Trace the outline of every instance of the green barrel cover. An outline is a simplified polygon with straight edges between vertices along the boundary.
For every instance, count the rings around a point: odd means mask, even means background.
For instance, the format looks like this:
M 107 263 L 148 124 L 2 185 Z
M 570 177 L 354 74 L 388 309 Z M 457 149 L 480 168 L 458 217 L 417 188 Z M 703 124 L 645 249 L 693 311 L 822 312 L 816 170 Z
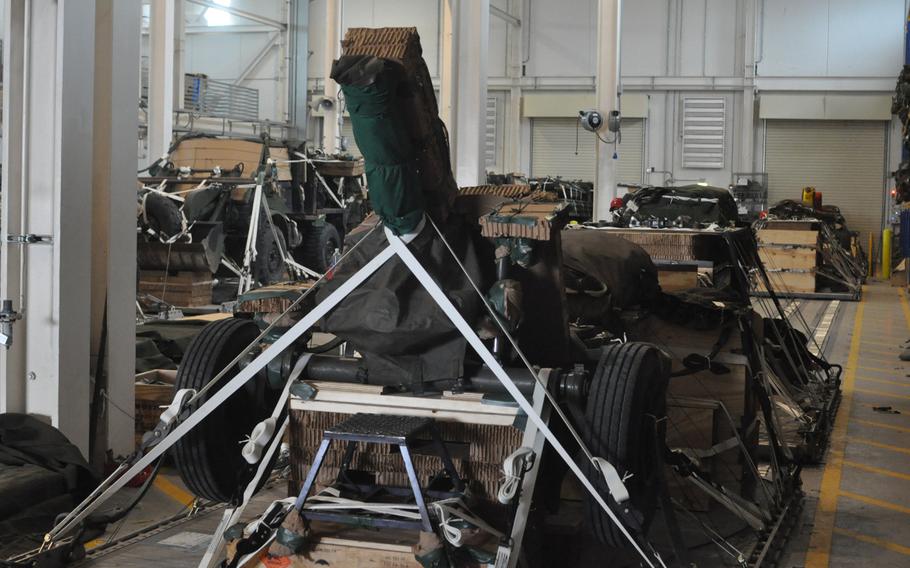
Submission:
M 408 90 L 404 82 L 404 74 L 391 62 L 384 60 L 367 84 L 362 80 L 349 84 L 340 83 L 350 117 L 357 145 L 363 156 L 371 206 L 388 228 L 398 235 L 411 232 L 419 225 L 424 213 L 424 202 L 419 180 L 416 157 L 417 153 L 408 133 L 407 118 L 402 110 L 406 108 L 404 97 L 408 96 Z

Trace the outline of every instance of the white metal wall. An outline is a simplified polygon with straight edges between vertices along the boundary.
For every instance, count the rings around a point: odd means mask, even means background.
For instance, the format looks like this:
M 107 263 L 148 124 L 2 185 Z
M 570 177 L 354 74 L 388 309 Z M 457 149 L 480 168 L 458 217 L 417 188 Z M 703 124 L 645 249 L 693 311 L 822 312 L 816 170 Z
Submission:
M 535 177 L 549 176 L 594 181 L 596 167 L 595 158 L 595 143 L 600 143 L 594 135 L 584 130 L 578 130 L 576 143 L 576 118 L 536 118 L 532 120 L 531 133 L 531 175 Z M 618 163 L 617 183 L 641 183 L 644 166 L 644 119 L 622 119 L 622 142 L 616 149 Z
M 824 204 L 839 206 L 850 228 L 862 232 L 862 242 L 866 243 L 869 231 L 878 236 L 881 230 L 883 202 L 885 190 L 886 136 L 887 123 L 878 121 L 845 121 L 823 120 L 810 121 L 788 120 L 768 120 L 766 131 L 766 169 L 768 173 L 769 203 L 773 204 L 782 199 L 800 199 L 802 187 L 812 186 L 823 193 Z

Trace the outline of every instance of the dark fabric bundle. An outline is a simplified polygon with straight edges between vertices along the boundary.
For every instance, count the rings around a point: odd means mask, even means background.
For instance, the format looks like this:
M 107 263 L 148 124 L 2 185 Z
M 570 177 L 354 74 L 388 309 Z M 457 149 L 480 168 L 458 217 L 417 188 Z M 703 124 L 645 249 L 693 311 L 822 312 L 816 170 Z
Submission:
M 697 228 L 715 224 L 721 227 L 735 226 L 738 221 L 738 210 L 732 194 L 727 189 L 697 185 L 677 187 L 644 187 L 625 196 L 620 222 L 620 226 L 629 226 L 633 218 L 642 225 L 651 226 L 651 221 L 658 221 L 660 227 L 674 227 Z
M 325 318 L 323 326 L 325 330 L 349 341 L 364 356 L 369 374 L 401 376 L 401 387 L 419 392 L 424 382 L 442 379 L 453 379 L 462 375 L 466 342 L 450 321 L 400 259 L 394 257 L 353 292 Z M 436 280 L 467 321 L 476 323 L 483 307 L 480 300 L 455 261 L 431 228 L 426 228 L 409 246 L 424 267 Z M 382 230 L 376 230 L 340 264 L 330 280 L 319 290 L 317 300 L 321 301 L 388 245 Z M 453 214 L 442 231 L 471 276 L 483 289 L 484 283 L 472 232 Z M 359 230 L 349 236 L 347 246 L 351 246 L 365 231 Z
M 420 186 L 417 165 L 417 154 L 408 132 L 405 100 L 414 94 L 409 92 L 404 68 L 395 62 L 370 56 L 343 56 L 333 64 L 332 76 L 341 86 L 350 115 L 355 138 L 364 158 L 371 205 L 387 227 L 397 234 L 409 233 L 417 227 L 424 213 L 424 201 Z
M 594 324 L 603 321 L 612 310 L 651 305 L 660 295 L 656 268 L 647 253 L 640 246 L 605 231 L 592 229 L 572 229 L 561 232 L 563 264 L 566 269 L 567 296 L 571 320 Z

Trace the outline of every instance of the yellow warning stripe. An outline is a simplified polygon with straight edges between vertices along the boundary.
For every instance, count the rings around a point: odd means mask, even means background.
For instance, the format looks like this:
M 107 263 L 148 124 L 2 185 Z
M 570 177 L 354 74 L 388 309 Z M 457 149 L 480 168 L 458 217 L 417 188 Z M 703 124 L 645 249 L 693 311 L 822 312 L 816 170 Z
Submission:
M 910 555 L 910 547 L 891 542 L 880 538 L 871 536 L 840 528 L 835 528 L 835 533 L 844 536 L 863 542 L 874 545 L 899 554 Z
M 854 419 L 852 423 L 866 425 L 872 427 L 887 429 L 903 432 L 907 432 L 910 433 L 910 427 L 899 426 L 872 421 L 859 419 Z
M 906 395 L 883 391 L 870 389 L 856 388 L 854 392 L 889 398 L 894 398 L 901 399 L 910 400 L 910 395 Z
M 862 355 L 865 357 L 869 355 L 886 355 L 895 358 L 895 361 L 900 361 L 899 356 L 902 351 L 900 348 L 895 351 L 886 351 L 871 349 L 862 348 L 861 351 Z M 869 357 L 875 359 L 883 359 L 880 357 Z
M 896 452 L 910 454 L 910 448 L 885 444 L 875 441 L 851 436 L 849 441 Z
M 875 341 L 866 339 L 862 341 L 862 345 L 874 345 L 888 347 L 892 347 L 898 350 L 898 353 L 901 349 L 900 346 L 895 344 L 901 340 L 896 338 L 894 341 Z
M 857 369 L 862 370 L 877 372 L 890 373 L 905 373 L 910 370 L 910 368 L 905 369 L 900 367 L 894 368 L 868 367 L 860 365 Z
M 827 568 L 829 563 L 837 506 L 847 434 L 848 420 L 852 405 L 853 392 L 861 342 L 862 326 L 866 297 L 864 293 L 855 313 L 852 339 L 842 387 L 842 400 L 836 416 L 832 433 L 828 460 L 823 474 L 813 528 L 806 557 L 805 568 Z
M 158 475 L 154 482 L 154 486 L 159 490 L 174 500 L 183 505 L 189 507 L 195 502 L 195 497 L 184 489 L 172 482 L 163 475 Z
M 868 472 L 900 479 L 910 481 L 910 474 L 898 472 L 882 468 L 872 466 L 862 463 L 845 460 L 843 463 L 844 466 Z
M 878 507 L 910 515 L 910 507 L 899 505 L 892 502 L 878 499 L 864 495 L 846 491 L 839 491 L 840 496 Z
M 857 379 L 863 382 L 869 382 L 881 384 L 898 386 L 903 387 L 910 387 L 910 381 L 897 381 L 866 377 L 868 376 L 858 376 Z

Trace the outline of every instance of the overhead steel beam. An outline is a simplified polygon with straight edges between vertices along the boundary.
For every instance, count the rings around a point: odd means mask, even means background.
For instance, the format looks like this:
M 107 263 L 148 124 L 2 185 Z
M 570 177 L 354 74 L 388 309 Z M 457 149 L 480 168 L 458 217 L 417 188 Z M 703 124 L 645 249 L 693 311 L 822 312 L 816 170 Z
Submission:
M 294 141 L 301 142 L 307 139 L 307 129 L 309 114 L 308 70 L 309 53 L 308 40 L 309 18 L 309 0 L 291 0 L 288 37 L 288 100 L 287 104 L 288 112 L 288 120 L 292 127 L 291 134 Z
M 287 30 L 287 24 L 253 13 L 228 6 L 219 5 L 209 0 L 185 0 L 188 2 L 198 5 L 222 11 L 241 18 L 253 21 L 281 30 Z
M 507 22 L 511 25 L 517 27 L 521 27 L 521 20 L 518 18 L 499 8 L 494 5 L 490 4 L 490 13 L 495 16 Z
M 234 85 L 241 85 L 247 78 L 260 64 L 274 47 L 280 37 L 280 33 L 273 32 L 271 36 L 267 39 L 266 43 L 260 51 L 256 53 L 233 82 Z

